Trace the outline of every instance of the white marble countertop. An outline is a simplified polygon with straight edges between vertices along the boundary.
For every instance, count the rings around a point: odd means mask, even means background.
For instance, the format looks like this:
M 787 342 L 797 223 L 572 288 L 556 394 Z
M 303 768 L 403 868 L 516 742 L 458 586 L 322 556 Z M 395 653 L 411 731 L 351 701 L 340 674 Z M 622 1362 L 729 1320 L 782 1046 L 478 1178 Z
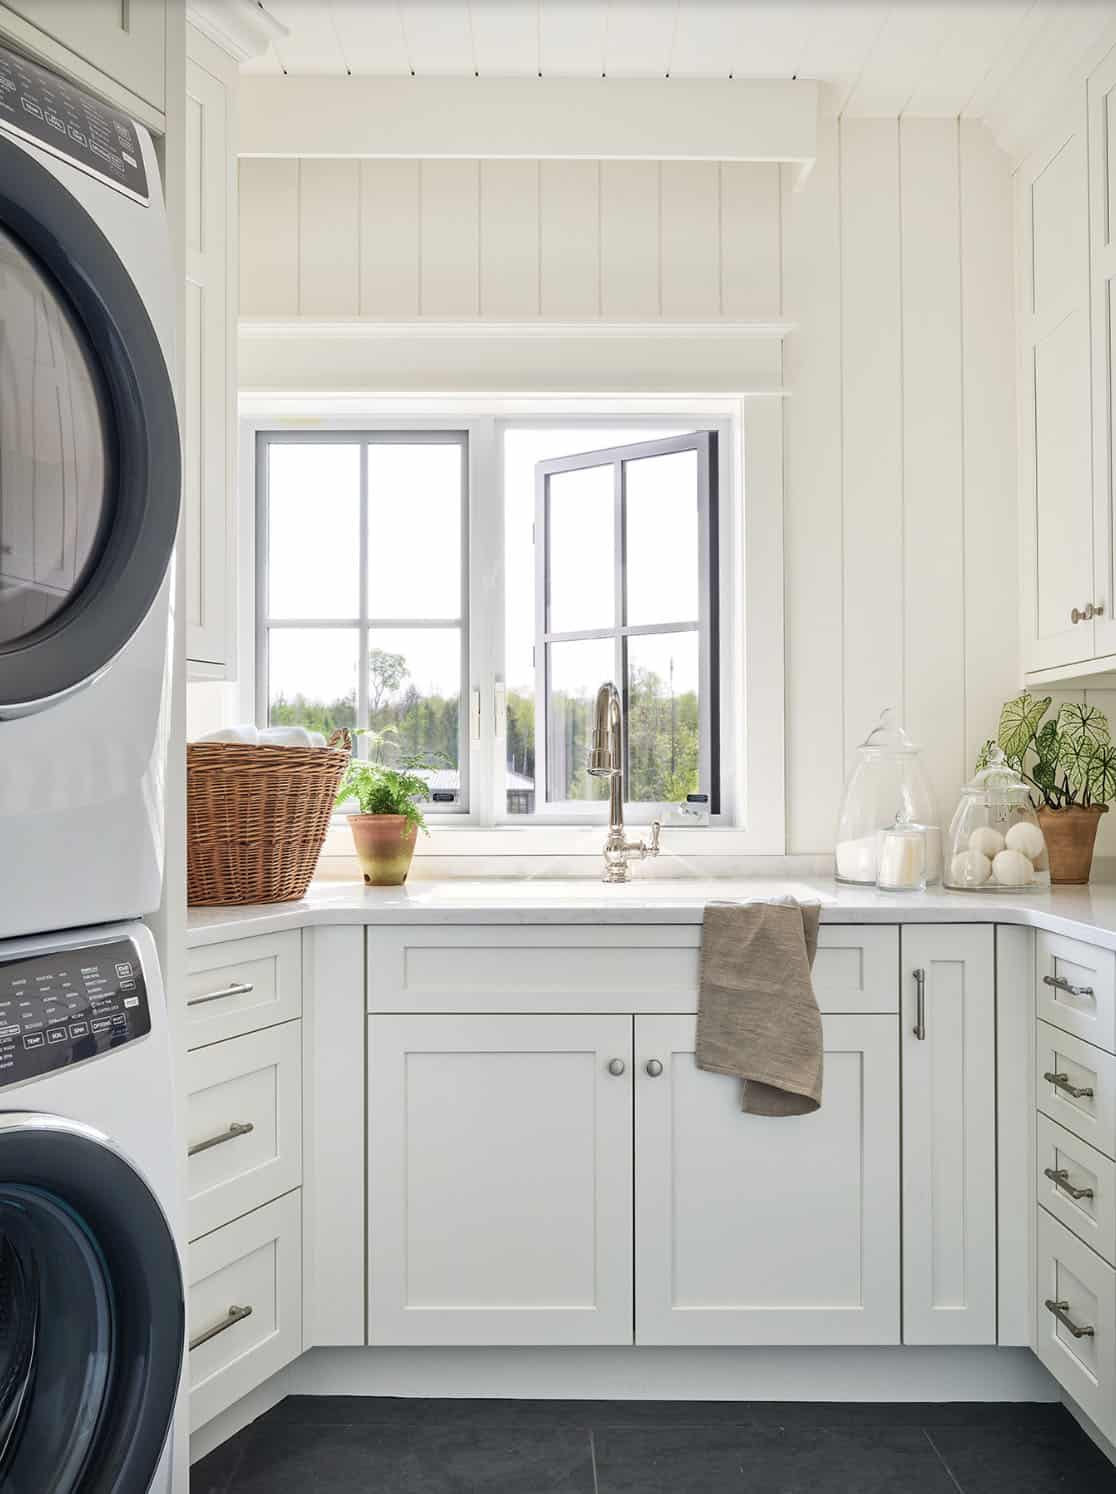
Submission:
M 550 880 L 510 879 L 415 881 L 401 888 L 371 889 L 356 883 L 323 883 L 313 886 L 304 901 L 258 906 L 191 909 L 186 940 L 192 948 L 239 937 L 321 924 L 530 924 L 699 923 L 709 901 L 740 901 L 784 895 L 821 901 L 823 921 L 834 923 L 1004 923 L 1042 928 L 1116 950 L 1116 884 L 1102 883 L 1029 894 L 964 894 L 935 889 L 919 894 L 887 894 L 872 888 L 841 887 L 830 879 L 774 878 L 698 880 L 637 879 L 626 885 L 608 886 L 596 880 Z

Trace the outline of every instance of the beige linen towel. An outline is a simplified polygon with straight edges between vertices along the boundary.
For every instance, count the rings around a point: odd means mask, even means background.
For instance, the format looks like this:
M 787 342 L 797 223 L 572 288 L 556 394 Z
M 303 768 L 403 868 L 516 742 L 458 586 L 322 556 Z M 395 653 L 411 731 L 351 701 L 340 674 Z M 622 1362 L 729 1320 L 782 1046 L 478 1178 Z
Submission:
M 818 1110 L 822 1091 L 823 1049 L 821 1020 L 810 976 L 816 950 L 820 904 L 799 904 L 790 898 L 771 902 L 708 904 L 704 914 L 700 990 L 697 1024 L 696 1059 L 699 1068 L 744 1079 L 743 1111 L 770 1116 L 797 1116 Z

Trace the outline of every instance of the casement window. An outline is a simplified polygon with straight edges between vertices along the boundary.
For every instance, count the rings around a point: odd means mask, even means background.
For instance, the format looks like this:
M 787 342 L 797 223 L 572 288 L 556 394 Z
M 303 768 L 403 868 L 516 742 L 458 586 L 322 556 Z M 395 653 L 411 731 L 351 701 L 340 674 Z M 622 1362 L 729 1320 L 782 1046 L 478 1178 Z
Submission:
M 338 726 L 387 732 L 386 749 L 427 758 L 432 816 L 465 815 L 467 824 L 590 824 L 607 818 L 607 783 L 584 772 L 594 698 L 604 680 L 616 682 L 624 702 L 627 814 L 644 821 L 689 799 L 722 821 L 733 787 L 725 778 L 725 640 L 729 635 L 723 526 L 726 422 L 697 430 L 693 421 L 638 418 L 515 420 L 469 413 L 459 423 L 391 430 L 331 422 L 328 429 L 254 429 L 256 593 L 255 700 L 260 723 L 299 723 L 326 733 Z

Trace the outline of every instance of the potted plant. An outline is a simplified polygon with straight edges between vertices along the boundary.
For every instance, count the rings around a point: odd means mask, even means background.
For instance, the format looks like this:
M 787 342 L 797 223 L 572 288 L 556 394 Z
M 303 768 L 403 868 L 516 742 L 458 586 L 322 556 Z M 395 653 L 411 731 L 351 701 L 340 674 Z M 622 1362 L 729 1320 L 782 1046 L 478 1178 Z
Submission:
M 375 759 L 352 759 L 338 787 L 335 803 L 338 807 L 355 799 L 360 809 L 347 815 L 365 885 L 396 886 L 404 884 L 410 870 L 419 828 L 428 833 L 419 802 L 429 797 L 428 783 L 419 773 L 431 765 L 419 756 L 402 756 L 395 766 L 382 762 L 383 747 L 392 733 L 390 728 L 381 733 L 365 732 L 358 734 L 367 737 L 373 750 L 381 756 Z
M 997 744 L 1013 768 L 1033 787 L 1032 799 L 1046 843 L 1052 883 L 1081 884 L 1089 882 L 1099 820 L 1116 796 L 1116 751 L 1106 714 L 1097 707 L 1082 703 L 1065 703 L 1045 721 L 1052 698 L 1036 698 L 1025 692 L 1003 705 L 996 741 L 986 741 L 978 759 L 978 771 L 987 765 L 989 752 Z

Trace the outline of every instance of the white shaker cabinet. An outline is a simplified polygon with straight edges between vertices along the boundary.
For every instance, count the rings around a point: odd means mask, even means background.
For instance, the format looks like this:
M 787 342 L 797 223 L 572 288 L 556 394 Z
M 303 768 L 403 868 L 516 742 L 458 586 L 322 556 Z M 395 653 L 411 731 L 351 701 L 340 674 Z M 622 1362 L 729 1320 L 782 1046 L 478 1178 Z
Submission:
M 1094 531 L 1094 582 L 1092 600 L 1100 610 L 1094 621 L 1095 653 L 1099 656 L 1116 655 L 1116 493 L 1114 489 L 1116 426 L 1116 305 L 1113 301 L 1113 288 L 1116 281 L 1116 49 L 1112 50 L 1088 80 L 1088 136 L 1090 191 L 1093 435 Z
M 632 1340 L 632 1018 L 618 1015 L 373 1015 L 369 1020 L 369 1341 L 374 1345 L 497 1345 L 630 1344 Z
M 233 513 L 236 394 L 237 232 L 235 147 L 237 70 L 234 61 L 191 27 L 187 27 L 186 134 L 187 217 L 185 327 L 186 370 L 183 450 L 186 623 L 187 660 L 194 677 L 225 677 L 234 659 L 231 640 L 231 569 L 234 563 Z
M 4 9 L 40 30 L 44 43 L 0 13 L 0 22 L 18 42 L 39 53 L 49 65 L 69 70 L 61 48 L 162 113 L 166 106 L 167 5 L 164 0 L 59 0 L 4 0 Z M 80 81 L 106 93 L 95 74 L 74 71 Z M 129 100 L 118 97 L 116 101 L 127 107 Z
M 906 925 L 901 934 L 901 1066 L 903 1143 L 903 1333 L 905 1343 L 930 1345 L 993 1344 L 997 1338 L 996 1076 L 994 931 L 991 925 Z
M 1028 672 L 1076 665 L 1094 657 L 1094 567 L 1090 349 L 1089 212 L 1087 129 L 1084 99 L 1077 101 L 1021 167 L 1016 178 L 1020 433 L 1021 575 L 1023 664 Z
M 810 1116 L 772 1119 L 741 1112 L 741 1082 L 696 1068 L 693 1016 L 637 1016 L 635 1087 L 636 1137 L 636 1341 L 642 1345 L 783 1345 L 898 1344 L 900 1335 L 899 1122 L 896 1015 L 824 1015 L 825 1077 L 822 1109 Z

